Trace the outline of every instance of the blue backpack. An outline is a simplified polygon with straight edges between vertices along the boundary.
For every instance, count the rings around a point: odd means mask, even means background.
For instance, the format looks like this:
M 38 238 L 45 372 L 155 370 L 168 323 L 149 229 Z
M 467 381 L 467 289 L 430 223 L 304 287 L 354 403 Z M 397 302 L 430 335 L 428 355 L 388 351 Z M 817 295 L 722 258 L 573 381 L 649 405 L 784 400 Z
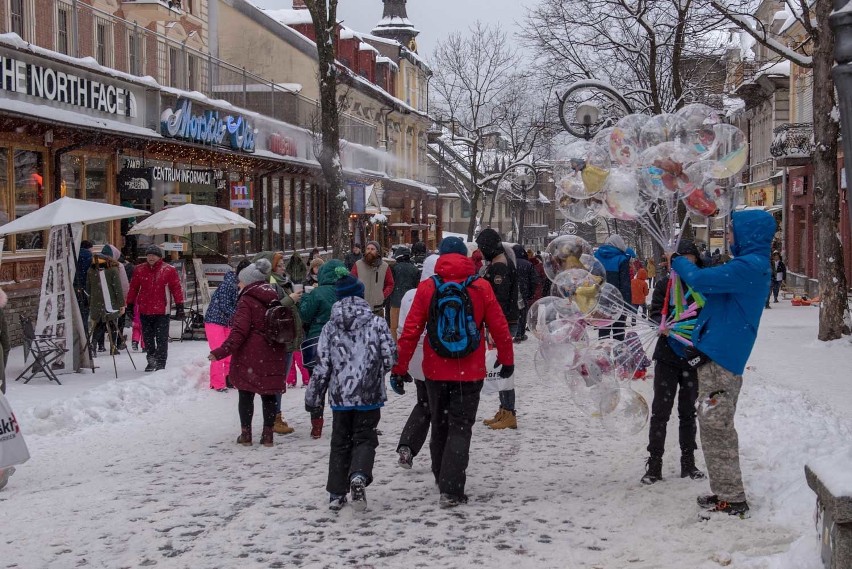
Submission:
M 462 283 L 444 282 L 437 276 L 431 276 L 436 287 L 430 305 L 427 326 L 427 338 L 433 350 L 439 357 L 451 359 L 465 358 L 479 347 L 481 340 L 481 333 L 474 319 L 474 312 L 472 302 L 467 287 L 479 277 L 471 276 Z

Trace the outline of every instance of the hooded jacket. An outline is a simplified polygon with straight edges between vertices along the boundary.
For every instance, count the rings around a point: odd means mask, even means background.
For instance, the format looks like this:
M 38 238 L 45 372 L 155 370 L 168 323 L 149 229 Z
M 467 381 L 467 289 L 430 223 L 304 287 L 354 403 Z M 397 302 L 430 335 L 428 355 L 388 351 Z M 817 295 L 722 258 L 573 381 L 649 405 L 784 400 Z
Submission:
M 300 254 L 294 253 L 290 258 L 285 266 L 285 270 L 291 281 L 297 283 L 301 283 L 305 278 L 308 272 L 308 268 Z
M 175 268 L 165 262 L 159 258 L 152 267 L 146 261 L 135 268 L 127 296 L 127 304 L 135 304 L 139 309 L 140 315 L 165 315 L 170 313 L 168 295 L 169 293 L 176 304 L 183 304 L 184 298 L 179 276 Z
M 306 407 L 322 407 L 327 391 L 329 405 L 334 411 L 357 410 L 370 410 L 382 407 L 387 398 L 384 377 L 397 359 L 396 347 L 385 319 L 373 314 L 371 306 L 362 298 L 350 295 L 334 304 L 329 321 L 323 328 L 318 341 L 316 363 L 305 397 Z
M 409 372 L 412 377 L 419 380 L 425 380 L 425 376 L 422 369 L 423 357 L 423 346 L 426 336 L 425 332 L 419 340 L 409 364 Z M 407 317 L 418 289 L 414 288 L 406 292 L 401 302 L 398 328 L 397 332 L 398 336 L 402 335 Z M 437 255 L 431 255 L 424 260 L 420 278 L 420 282 L 430 279 L 435 273 L 435 269 L 439 256 Z
M 414 289 L 418 286 L 420 279 L 420 271 L 414 263 L 404 257 L 397 260 L 391 270 L 394 282 L 394 287 L 389 299 L 390 307 L 400 307 L 403 297 L 407 291 Z
M 218 360 L 231 355 L 229 378 L 237 389 L 260 394 L 275 394 L 284 392 L 288 358 L 288 346 L 268 342 L 264 334 L 266 327 L 266 312 L 271 302 L 278 299 L 278 293 L 271 284 L 260 281 L 246 285 L 240 293 L 229 336 L 222 345 L 211 352 Z
M 630 269 L 629 267 L 630 257 L 625 252 L 623 247 L 618 247 L 619 241 L 622 246 L 624 243 L 620 236 L 614 235 L 607 240 L 607 243 L 598 248 L 594 255 L 603 265 L 606 272 L 606 282 L 614 286 L 621 292 L 624 302 L 628 303 L 632 296 L 631 289 Z
M 308 328 L 306 339 L 319 337 L 324 326 L 330 319 L 332 307 L 337 300 L 334 286 L 339 277 L 335 272 L 336 268 L 345 266 L 342 261 L 334 259 L 325 263 L 320 267 L 318 275 L 318 287 L 302 297 L 299 307 L 299 312 L 302 320 Z
M 236 309 L 239 291 L 238 286 L 238 277 L 236 271 L 230 271 L 224 275 L 223 282 L 217 287 L 212 296 L 204 317 L 205 323 L 216 324 L 221 326 L 230 327 L 232 319 Z
M 737 375 L 741 375 L 752 350 L 770 286 L 770 247 L 776 231 L 776 222 L 770 214 L 761 210 L 748 210 L 732 213 L 734 243 L 731 248 L 734 258 L 726 264 L 700 269 L 685 257 L 676 257 L 672 262 L 673 268 L 686 283 L 705 297 L 706 303 L 697 320 L 693 335 L 695 347 L 721 366 Z
M 485 324 L 497 347 L 500 364 L 514 365 L 513 342 L 506 319 L 502 312 L 493 309 L 496 299 L 489 283 L 481 278 L 471 283 L 467 289 L 473 305 L 474 319 L 480 330 Z M 428 380 L 449 381 L 479 381 L 485 379 L 485 334 L 477 350 L 462 359 L 443 359 L 435 353 L 428 341 L 424 342 L 423 372 Z M 407 315 L 403 332 L 398 341 L 400 353 L 399 361 L 393 369 L 394 373 L 402 375 L 406 373 L 415 350 L 425 328 L 435 287 L 433 279 L 427 279 L 418 286 L 411 308 Z M 474 274 L 473 260 L 461 254 L 452 253 L 439 256 L 436 266 L 436 273 L 443 281 L 462 282 Z
M 530 306 L 535 296 L 538 285 L 538 276 L 532 263 L 528 260 L 526 252 L 521 245 L 515 244 L 512 248 L 515 254 L 516 260 L 517 276 L 519 288 L 519 294 L 524 301 L 526 306 Z
M 649 287 L 647 281 L 648 278 L 646 270 L 642 267 L 637 273 L 636 277 L 631 282 L 631 303 L 634 305 L 643 305 L 646 303 L 646 299 L 649 292 Z

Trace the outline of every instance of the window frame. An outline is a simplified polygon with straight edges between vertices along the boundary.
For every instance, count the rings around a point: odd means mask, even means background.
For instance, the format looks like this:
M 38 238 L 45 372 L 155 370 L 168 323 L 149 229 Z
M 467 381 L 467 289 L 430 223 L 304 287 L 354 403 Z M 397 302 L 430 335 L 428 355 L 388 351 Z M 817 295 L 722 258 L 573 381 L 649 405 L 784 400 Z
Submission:
M 95 16 L 93 23 L 93 51 L 95 58 L 99 64 L 105 67 L 114 67 L 113 62 L 114 53 L 113 38 L 113 26 L 112 22 L 99 16 Z M 98 53 L 101 48 L 98 37 L 100 29 L 103 29 L 103 62 Z
M 49 154 L 43 147 L 25 144 L 17 144 L 10 140 L 1 140 L 0 145 L 0 153 L 5 153 L 6 161 L 6 170 L 7 192 L 4 197 L 0 191 L 0 203 L 6 206 L 10 222 L 18 218 L 15 212 L 17 204 L 15 186 L 16 186 L 14 158 L 14 152 L 19 151 L 33 152 L 41 154 L 43 171 L 42 176 L 45 181 L 50 181 L 51 167 L 49 160 Z M 45 247 L 38 249 L 28 249 L 18 250 L 17 235 L 7 235 L 6 240 L 8 251 L 3 251 L 4 256 L 9 255 L 30 256 L 43 254 L 46 249 L 46 240 L 47 234 L 45 229 L 43 240 Z M 45 199 L 44 207 L 52 202 L 52 186 L 50 192 L 45 188 L 50 184 L 43 184 Z
M 73 46 L 74 42 L 72 25 L 73 13 L 72 15 L 73 6 L 61 0 L 56 3 L 55 21 L 56 39 L 55 44 L 55 48 L 57 52 L 67 55 L 72 55 Z M 64 32 L 65 51 L 62 50 L 61 39 Z M 64 31 L 60 25 L 63 14 L 65 27 Z

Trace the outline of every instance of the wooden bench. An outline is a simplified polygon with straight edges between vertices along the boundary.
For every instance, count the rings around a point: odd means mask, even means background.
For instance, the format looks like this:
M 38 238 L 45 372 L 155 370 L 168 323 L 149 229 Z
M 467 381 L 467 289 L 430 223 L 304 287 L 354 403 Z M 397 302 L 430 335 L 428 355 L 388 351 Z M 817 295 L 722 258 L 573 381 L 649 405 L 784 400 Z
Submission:
M 814 460 L 805 466 L 805 474 L 809 487 L 817 494 L 817 527 L 820 532 L 821 556 L 825 569 L 847 569 L 852 567 L 852 456 L 847 455 L 842 457 L 826 457 Z

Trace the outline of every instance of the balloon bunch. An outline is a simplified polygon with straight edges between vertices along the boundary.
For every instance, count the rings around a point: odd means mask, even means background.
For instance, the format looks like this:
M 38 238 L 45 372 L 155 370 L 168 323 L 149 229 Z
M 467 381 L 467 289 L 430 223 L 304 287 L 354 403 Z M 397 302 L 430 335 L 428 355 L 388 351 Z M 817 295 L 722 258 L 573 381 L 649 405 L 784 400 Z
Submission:
M 536 370 L 541 380 L 567 386 L 573 402 L 588 415 L 600 418 L 605 428 L 616 434 L 634 434 L 642 430 L 648 419 L 649 407 L 644 397 L 629 387 L 637 369 L 648 365 L 642 340 L 637 334 L 630 335 L 623 341 L 607 338 L 600 339 L 590 333 L 599 328 L 610 326 L 621 319 L 625 308 L 620 292 L 613 286 L 605 282 L 605 271 L 600 262 L 594 258 L 590 244 L 579 236 L 565 235 L 553 240 L 544 251 L 542 257 L 546 275 L 551 281 L 552 296 L 542 298 L 529 307 L 528 320 L 531 331 L 540 341 L 535 357 Z
M 727 215 L 732 208 L 733 189 L 737 174 L 745 167 L 749 146 L 744 133 L 735 126 L 722 123 L 717 111 L 703 104 L 690 104 L 675 113 L 652 116 L 637 114 L 625 116 L 613 127 L 602 130 L 590 141 L 577 141 L 564 148 L 554 167 L 557 205 L 567 219 L 577 222 L 588 222 L 598 216 L 639 222 L 667 252 L 675 251 L 679 232 L 677 205 L 680 201 L 690 213 L 706 217 Z

